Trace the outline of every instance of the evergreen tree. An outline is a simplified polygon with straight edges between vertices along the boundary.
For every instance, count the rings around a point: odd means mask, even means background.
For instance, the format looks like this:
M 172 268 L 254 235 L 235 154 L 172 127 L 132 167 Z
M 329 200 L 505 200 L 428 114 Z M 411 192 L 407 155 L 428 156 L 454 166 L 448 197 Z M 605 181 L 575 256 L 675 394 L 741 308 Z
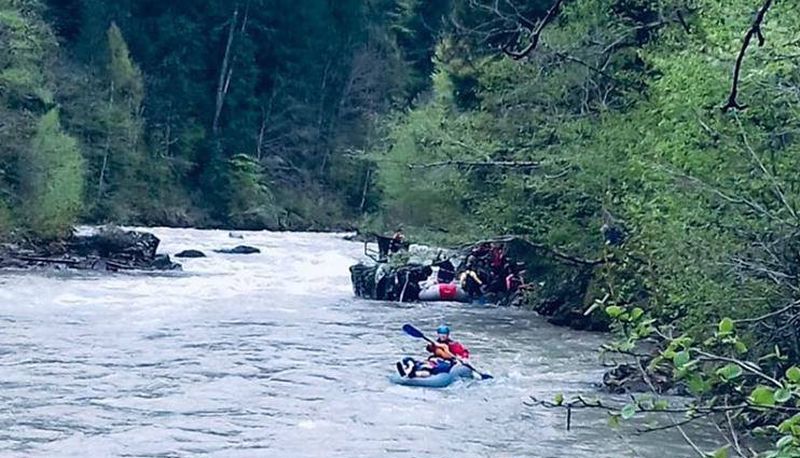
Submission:
M 127 45 L 118 26 L 112 23 L 107 32 L 108 63 L 107 68 L 108 87 L 107 92 L 107 104 L 98 112 L 105 139 L 104 144 L 100 141 L 100 154 L 92 168 L 97 175 L 95 196 L 97 209 L 103 216 L 118 220 L 131 220 L 130 214 L 138 197 L 144 194 L 144 187 L 148 184 L 141 181 L 141 170 L 144 165 L 143 123 L 140 117 L 142 103 L 144 99 L 144 87 L 140 70 L 132 61 Z

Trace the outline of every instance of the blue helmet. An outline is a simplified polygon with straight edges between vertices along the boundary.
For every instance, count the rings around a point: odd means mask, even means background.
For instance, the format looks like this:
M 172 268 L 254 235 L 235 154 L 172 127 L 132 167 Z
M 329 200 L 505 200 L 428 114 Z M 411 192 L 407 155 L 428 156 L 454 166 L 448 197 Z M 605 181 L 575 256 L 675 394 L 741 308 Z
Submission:
M 449 335 L 450 333 L 450 329 L 449 327 L 445 325 L 442 325 L 437 328 L 437 333 L 440 334 L 445 335 Z

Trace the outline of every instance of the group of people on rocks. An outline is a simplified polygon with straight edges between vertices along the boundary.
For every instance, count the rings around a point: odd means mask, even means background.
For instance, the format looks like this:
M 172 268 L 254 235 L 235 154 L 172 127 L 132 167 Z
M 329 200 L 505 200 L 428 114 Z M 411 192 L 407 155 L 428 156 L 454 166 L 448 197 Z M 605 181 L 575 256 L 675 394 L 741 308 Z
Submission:
M 525 271 L 523 265 L 514 261 L 507 255 L 505 245 L 501 243 L 484 242 L 473 248 L 466 261 L 466 268 L 460 275 L 461 285 L 471 296 L 476 297 L 486 293 L 494 294 L 503 293 L 512 293 L 525 286 L 524 277 Z
M 445 284 L 455 282 L 473 299 L 482 297 L 487 294 L 510 294 L 527 287 L 524 280 L 525 271 L 521 264 L 515 262 L 507 255 L 505 246 L 500 243 L 484 243 L 477 246 L 470 252 L 461 268 L 457 270 L 449 260 L 437 263 L 429 270 L 430 276 L 420 285 L 422 289 L 437 284 Z

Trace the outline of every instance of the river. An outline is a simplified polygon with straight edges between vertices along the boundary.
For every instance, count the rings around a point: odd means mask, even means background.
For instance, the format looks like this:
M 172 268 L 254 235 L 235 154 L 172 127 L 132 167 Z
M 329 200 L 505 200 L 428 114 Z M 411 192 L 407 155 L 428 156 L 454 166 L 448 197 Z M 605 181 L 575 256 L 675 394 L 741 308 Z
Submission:
M 3 273 L 0 284 L 0 456 L 150 457 L 193 456 L 236 457 L 421 457 L 426 456 L 511 457 L 683 457 L 692 452 L 674 431 L 639 436 L 610 429 L 603 411 L 574 411 L 571 432 L 565 431 L 565 412 L 524 406 L 530 395 L 551 399 L 557 392 L 600 394 L 595 385 L 603 371 L 595 351 L 605 336 L 554 327 L 528 311 L 486 306 L 387 304 L 353 298 L 347 267 L 361 256 L 362 245 L 342 241 L 340 235 L 246 232 L 244 240 L 231 239 L 226 231 L 151 229 L 162 240 L 161 251 L 172 254 L 187 248 L 204 250 L 210 258 L 183 260 L 184 272 L 163 274 Z M 423 344 L 401 333 L 406 322 L 432 333 L 440 322 L 451 325 L 453 336 L 470 347 L 474 366 L 495 376 L 491 381 L 460 382 L 440 391 L 391 385 L 387 380 L 395 361 L 405 354 L 422 355 Z M 210 250 L 243 243 L 263 249 L 260 255 L 243 256 L 212 254 Z

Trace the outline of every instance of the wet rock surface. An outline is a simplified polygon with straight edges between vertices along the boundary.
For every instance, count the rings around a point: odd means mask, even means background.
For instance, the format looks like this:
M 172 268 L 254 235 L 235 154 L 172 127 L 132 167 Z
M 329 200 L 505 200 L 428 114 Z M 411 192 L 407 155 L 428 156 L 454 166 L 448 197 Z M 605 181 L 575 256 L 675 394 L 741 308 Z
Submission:
M 203 258 L 207 256 L 201 251 L 197 250 L 185 250 L 181 252 L 176 254 L 175 255 L 176 258 Z
M 214 252 L 224 254 L 240 254 L 244 255 L 261 253 L 260 249 L 253 247 L 244 245 L 240 245 L 233 248 L 227 249 L 220 249 L 214 250 Z

